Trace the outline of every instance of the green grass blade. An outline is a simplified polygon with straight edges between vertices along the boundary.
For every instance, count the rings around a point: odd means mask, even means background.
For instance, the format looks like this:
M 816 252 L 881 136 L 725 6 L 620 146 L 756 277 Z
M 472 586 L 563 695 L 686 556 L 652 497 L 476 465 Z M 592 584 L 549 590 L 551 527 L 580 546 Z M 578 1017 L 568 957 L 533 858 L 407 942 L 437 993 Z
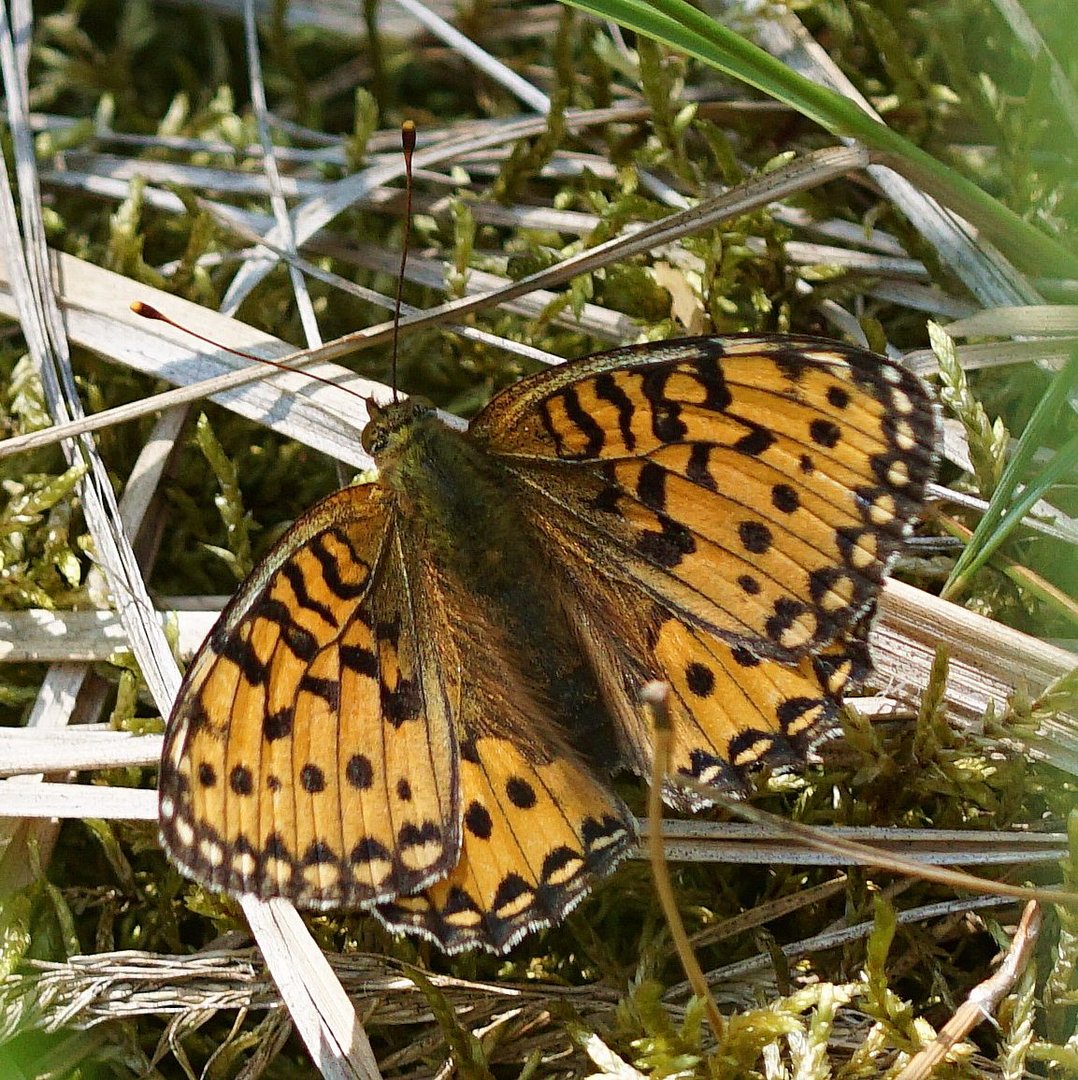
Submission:
M 1058 372 L 1036 408 L 1020 438 L 986 511 L 954 568 L 942 592 L 944 598 L 953 599 L 965 589 L 976 572 L 1007 537 L 1031 506 L 1061 478 L 1074 469 L 1078 463 L 1078 434 L 1072 436 L 1027 486 L 1018 500 L 1012 503 L 1019 482 L 1028 472 L 1037 449 L 1046 442 L 1049 430 L 1060 408 L 1067 407 L 1068 399 L 1078 385 L 1078 348 L 1076 348 L 1064 368 Z
M 854 137 L 881 156 L 881 160 L 926 192 L 969 220 L 1000 247 L 1014 263 L 1040 275 L 1078 276 L 1078 258 L 965 178 L 866 113 L 847 98 L 796 73 L 770 54 L 681 0 L 563 0 L 570 5 L 656 39 L 753 86 L 777 100 L 782 101 L 836 135 Z

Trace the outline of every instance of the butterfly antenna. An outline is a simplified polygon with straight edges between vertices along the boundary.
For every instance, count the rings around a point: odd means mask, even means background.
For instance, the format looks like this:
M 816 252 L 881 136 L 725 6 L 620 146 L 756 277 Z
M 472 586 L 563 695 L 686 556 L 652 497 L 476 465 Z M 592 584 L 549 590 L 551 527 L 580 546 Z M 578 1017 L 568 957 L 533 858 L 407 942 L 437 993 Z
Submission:
M 399 329 L 403 287 L 411 231 L 413 186 L 412 159 L 416 144 L 416 131 L 414 121 L 407 120 L 402 123 L 401 133 L 405 172 L 405 189 L 406 199 L 404 221 L 404 230 L 393 320 L 391 381 L 395 403 L 398 399 L 398 385 L 397 372 Z
M 300 365 L 276 360 L 232 347 L 176 321 L 153 306 L 142 301 L 135 301 L 130 304 L 130 310 L 140 317 L 163 322 L 217 349 L 285 372 L 302 374 L 306 377 L 349 394 L 367 404 L 368 397 L 347 386 L 313 372 L 304 370 Z M 291 355 L 303 356 L 302 352 Z

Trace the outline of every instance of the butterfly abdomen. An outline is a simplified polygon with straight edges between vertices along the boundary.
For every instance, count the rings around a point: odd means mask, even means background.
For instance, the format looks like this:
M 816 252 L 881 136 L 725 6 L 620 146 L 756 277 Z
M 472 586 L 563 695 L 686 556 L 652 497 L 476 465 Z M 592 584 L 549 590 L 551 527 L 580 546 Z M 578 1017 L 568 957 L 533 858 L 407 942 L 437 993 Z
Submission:
M 521 512 L 514 478 L 502 462 L 475 445 L 466 434 L 451 429 L 429 413 L 402 430 L 391 455 L 379 460 L 383 481 L 397 495 L 401 524 L 411 549 L 424 552 L 426 570 L 437 577 L 440 589 L 453 595 L 452 607 L 461 612 L 474 611 L 474 618 L 462 617 L 457 628 L 463 665 L 483 668 L 472 676 L 481 683 L 488 675 L 494 685 L 516 684 L 516 694 L 530 696 L 557 721 L 562 733 L 587 757 L 609 766 L 610 728 L 599 685 L 574 636 L 556 586 L 559 576 L 534 529 Z M 476 711 L 494 725 L 501 710 L 481 709 Z

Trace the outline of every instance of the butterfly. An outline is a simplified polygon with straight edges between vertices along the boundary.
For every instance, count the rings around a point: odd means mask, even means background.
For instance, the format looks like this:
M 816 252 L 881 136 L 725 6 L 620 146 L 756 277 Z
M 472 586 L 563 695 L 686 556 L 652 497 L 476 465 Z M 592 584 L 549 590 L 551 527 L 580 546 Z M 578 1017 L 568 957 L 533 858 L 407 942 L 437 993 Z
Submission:
M 463 433 L 444 425 L 431 404 L 414 398 L 371 408 L 361 442 L 379 467 L 376 481 L 338 490 L 300 517 L 240 587 L 189 667 L 167 727 L 159 781 L 160 839 L 183 872 L 214 890 L 288 899 L 308 909 L 367 909 L 389 928 L 429 939 L 449 953 L 477 947 L 503 953 L 530 931 L 559 922 L 635 846 L 634 819 L 610 783 L 618 769 L 650 776 L 653 732 L 637 695 L 653 679 L 667 684 L 673 750 L 664 800 L 679 811 L 708 806 L 708 791 L 741 790 L 753 769 L 791 767 L 832 730 L 843 695 L 871 671 L 866 635 L 883 579 L 919 513 L 935 464 L 936 414 L 924 383 L 895 363 L 861 349 L 810 336 L 731 336 L 675 340 L 602 352 L 525 378 L 498 394 Z

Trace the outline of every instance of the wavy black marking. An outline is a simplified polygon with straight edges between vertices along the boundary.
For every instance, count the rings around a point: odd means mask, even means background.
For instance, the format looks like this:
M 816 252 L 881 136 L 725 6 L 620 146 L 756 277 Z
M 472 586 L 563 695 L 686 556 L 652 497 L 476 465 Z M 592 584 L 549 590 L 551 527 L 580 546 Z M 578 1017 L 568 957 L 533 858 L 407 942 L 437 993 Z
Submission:
M 314 536 L 308 548 L 321 565 L 324 580 L 332 592 L 342 600 L 358 599 L 366 591 L 370 568 L 366 561 L 358 556 L 346 532 L 338 526 L 329 530 L 323 535 Z M 347 583 L 340 577 L 340 566 L 338 558 L 329 552 L 325 544 L 325 535 L 332 535 L 341 545 L 347 549 L 354 564 L 364 568 L 364 581 L 357 583 Z
M 306 610 L 314 613 L 330 626 L 337 627 L 338 623 L 332 610 L 320 601 L 312 597 L 308 591 L 305 576 L 297 562 L 285 562 L 281 569 L 281 574 L 288 582 L 298 604 Z
M 666 396 L 666 388 L 671 372 L 665 368 L 656 368 L 643 372 L 641 379 L 641 391 L 651 407 L 651 426 L 655 438 L 664 443 L 680 442 L 685 438 L 688 429 L 686 423 L 680 418 L 681 404 Z
M 623 443 L 630 453 L 635 450 L 636 440 L 632 427 L 632 420 L 635 410 L 631 400 L 618 383 L 611 372 L 602 372 L 594 378 L 594 388 L 596 397 L 615 406 L 618 414 L 618 423 Z

